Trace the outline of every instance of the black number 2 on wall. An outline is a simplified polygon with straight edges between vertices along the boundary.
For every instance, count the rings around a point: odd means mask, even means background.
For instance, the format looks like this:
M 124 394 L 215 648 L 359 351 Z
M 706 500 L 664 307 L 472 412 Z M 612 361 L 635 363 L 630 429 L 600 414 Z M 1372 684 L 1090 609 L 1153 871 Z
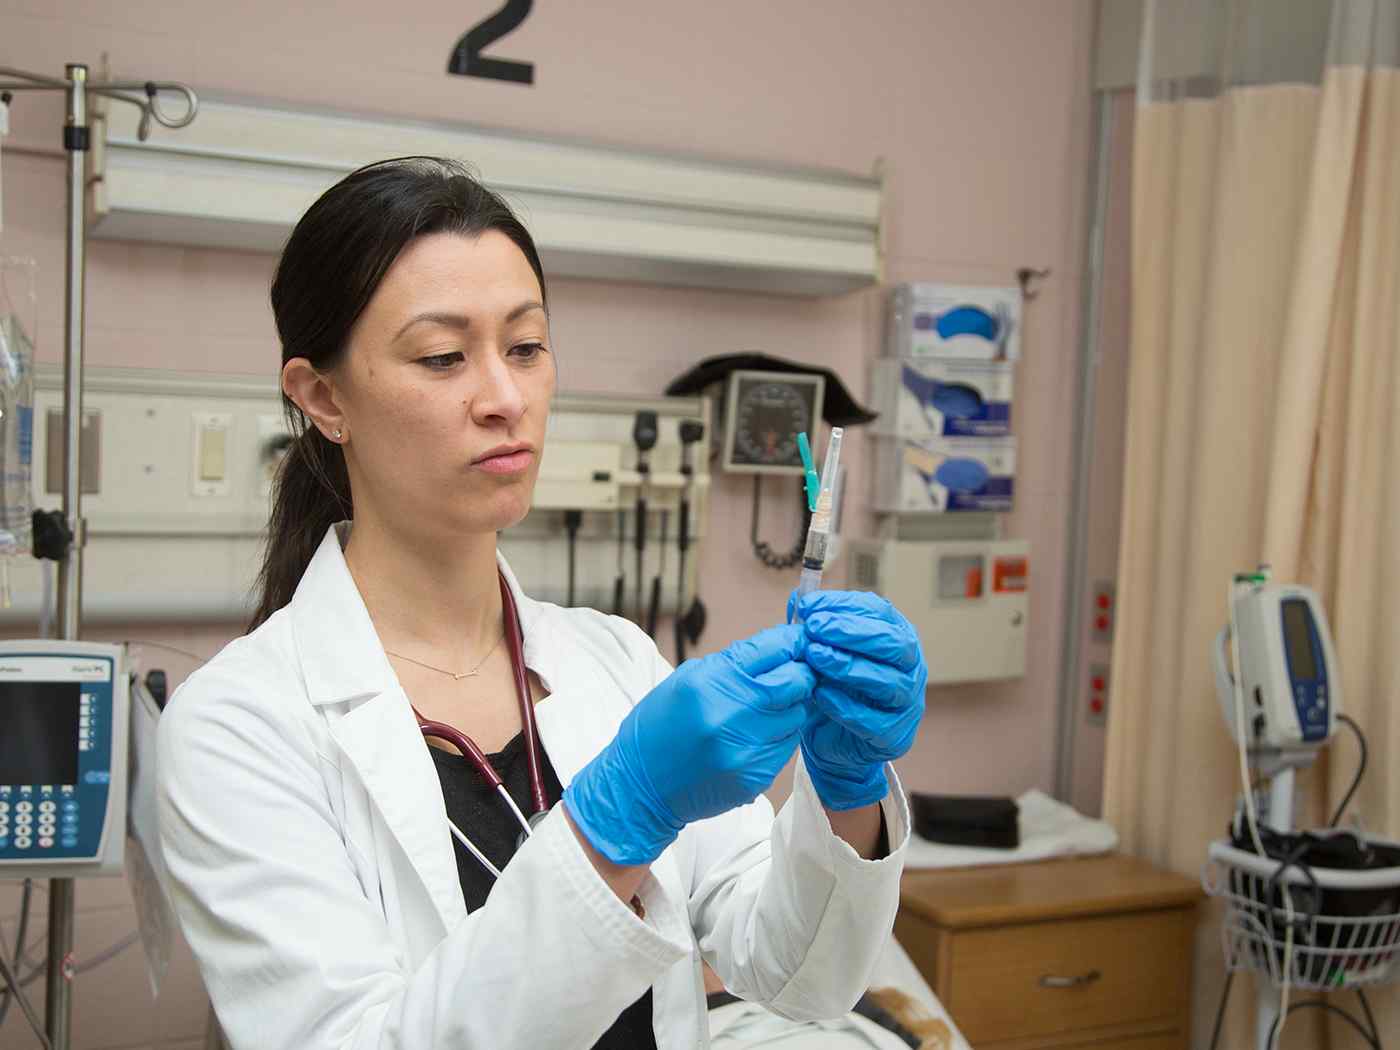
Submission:
M 530 85 L 534 80 L 534 64 L 530 63 L 483 57 L 481 52 L 519 27 L 532 10 L 532 0 L 508 0 L 500 9 L 468 31 L 455 45 L 448 64 L 448 74 L 480 77 Z

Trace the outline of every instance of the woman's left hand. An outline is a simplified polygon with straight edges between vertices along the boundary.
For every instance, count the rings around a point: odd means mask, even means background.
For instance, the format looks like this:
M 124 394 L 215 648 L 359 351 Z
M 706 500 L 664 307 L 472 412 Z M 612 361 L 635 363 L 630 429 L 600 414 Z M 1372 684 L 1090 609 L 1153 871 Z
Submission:
M 806 638 L 805 660 L 818 679 L 811 701 L 812 715 L 802 731 L 801 746 L 805 763 L 819 797 L 828 809 L 848 810 L 878 802 L 888 791 L 884 764 L 908 752 L 924 712 L 927 670 L 918 636 L 910 622 L 887 600 L 868 592 L 818 591 L 788 602 L 789 620 L 802 620 Z

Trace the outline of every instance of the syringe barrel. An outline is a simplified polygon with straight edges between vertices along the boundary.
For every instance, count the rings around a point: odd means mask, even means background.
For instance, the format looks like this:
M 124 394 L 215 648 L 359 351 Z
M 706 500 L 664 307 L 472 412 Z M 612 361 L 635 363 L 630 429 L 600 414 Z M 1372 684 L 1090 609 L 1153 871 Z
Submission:
M 805 566 L 801 572 L 795 594 L 798 602 L 804 596 L 821 588 L 823 574 L 821 570 Z M 790 622 L 801 622 L 801 617 L 796 614 L 795 610 L 796 602 L 792 603 L 794 608 L 793 618 Z
M 796 593 L 799 598 L 821 587 L 824 566 L 827 555 L 833 506 L 833 489 L 837 475 L 843 434 L 842 428 L 833 426 L 823 468 L 819 494 L 807 534 L 803 558 L 803 565 Z

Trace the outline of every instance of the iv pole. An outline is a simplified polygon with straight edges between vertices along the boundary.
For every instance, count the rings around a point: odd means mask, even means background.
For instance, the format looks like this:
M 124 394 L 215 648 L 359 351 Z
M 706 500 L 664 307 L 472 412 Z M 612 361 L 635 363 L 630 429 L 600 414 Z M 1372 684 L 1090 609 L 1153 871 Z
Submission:
M 67 64 L 63 79 L 0 66 L 0 92 L 60 90 L 66 93 L 67 109 L 62 141 L 68 159 L 65 321 L 63 518 L 72 539 L 58 565 L 57 634 L 63 640 L 77 640 L 81 630 L 82 594 L 82 551 L 86 537 L 81 511 L 81 438 L 83 366 L 86 190 L 85 156 L 89 148 L 88 96 L 97 95 L 137 105 L 142 111 L 137 137 L 146 140 L 152 119 L 171 130 L 187 126 L 195 117 L 199 103 L 194 92 L 182 84 L 167 82 L 89 81 L 85 64 Z M 45 1027 L 52 1050 L 68 1050 L 71 1039 L 71 997 L 74 890 L 73 879 L 50 879 Z M 173 117 L 161 110 L 157 97 L 162 90 L 182 93 L 188 107 L 181 117 Z

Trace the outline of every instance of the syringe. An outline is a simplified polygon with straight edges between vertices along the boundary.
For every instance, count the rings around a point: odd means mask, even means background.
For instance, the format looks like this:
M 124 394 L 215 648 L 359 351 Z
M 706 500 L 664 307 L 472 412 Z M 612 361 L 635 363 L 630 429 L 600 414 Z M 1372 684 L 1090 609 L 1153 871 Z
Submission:
M 799 434 L 799 448 L 806 453 L 804 459 L 807 470 L 808 498 L 812 516 L 807 535 L 797 593 L 798 598 L 820 588 L 826 559 L 833 512 L 833 491 L 836 480 L 844 429 L 833 426 L 823 466 L 820 483 L 814 499 L 812 490 L 815 472 L 811 464 L 805 434 Z

